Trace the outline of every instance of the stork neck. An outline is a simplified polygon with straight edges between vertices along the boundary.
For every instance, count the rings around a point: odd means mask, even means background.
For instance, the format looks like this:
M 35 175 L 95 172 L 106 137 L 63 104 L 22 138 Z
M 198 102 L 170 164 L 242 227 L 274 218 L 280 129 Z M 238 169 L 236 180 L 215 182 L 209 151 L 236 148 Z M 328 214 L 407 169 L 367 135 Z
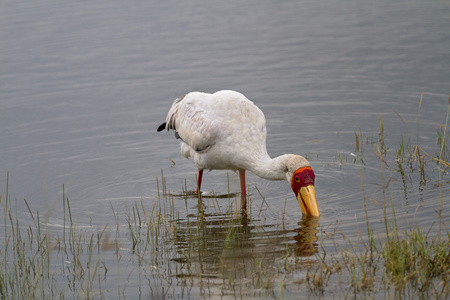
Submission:
M 255 163 L 252 166 L 249 170 L 256 175 L 262 178 L 270 180 L 286 180 L 287 163 L 288 155 L 283 155 L 273 158 L 272 159 L 269 155 L 265 155 L 267 156 L 262 157 Z

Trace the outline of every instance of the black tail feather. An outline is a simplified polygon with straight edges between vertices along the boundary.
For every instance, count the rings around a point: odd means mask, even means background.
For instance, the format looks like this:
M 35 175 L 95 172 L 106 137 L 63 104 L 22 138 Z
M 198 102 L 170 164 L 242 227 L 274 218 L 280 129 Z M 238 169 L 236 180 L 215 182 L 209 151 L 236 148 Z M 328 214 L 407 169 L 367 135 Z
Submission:
M 159 126 L 157 130 L 157 132 L 159 132 L 165 129 L 166 127 L 166 122 L 165 122 Z

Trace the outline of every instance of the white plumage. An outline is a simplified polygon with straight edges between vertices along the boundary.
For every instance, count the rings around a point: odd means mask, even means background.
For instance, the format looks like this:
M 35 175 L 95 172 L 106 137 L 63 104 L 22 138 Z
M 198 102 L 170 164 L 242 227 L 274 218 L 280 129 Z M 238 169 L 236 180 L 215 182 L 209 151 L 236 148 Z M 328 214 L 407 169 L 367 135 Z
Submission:
M 182 97 L 176 99 L 172 105 L 166 118 L 166 122 L 159 127 L 158 132 L 164 129 L 176 131 L 176 137 L 181 139 L 181 152 L 184 157 L 193 159 L 199 171 L 198 188 L 201 184 L 202 173 L 203 169 L 222 169 L 239 170 L 241 181 L 241 194 L 245 197 L 245 170 L 249 170 L 260 177 L 271 180 L 287 180 L 292 186 L 295 172 L 305 167 L 310 170 L 310 163 L 301 156 L 290 154 L 280 156 L 273 159 L 269 156 L 266 150 L 266 121 L 262 111 L 242 94 L 235 91 L 225 90 L 212 94 L 197 92 L 191 92 Z M 307 178 L 308 186 L 314 185 L 314 173 Z M 291 187 L 298 196 L 300 187 L 297 192 Z

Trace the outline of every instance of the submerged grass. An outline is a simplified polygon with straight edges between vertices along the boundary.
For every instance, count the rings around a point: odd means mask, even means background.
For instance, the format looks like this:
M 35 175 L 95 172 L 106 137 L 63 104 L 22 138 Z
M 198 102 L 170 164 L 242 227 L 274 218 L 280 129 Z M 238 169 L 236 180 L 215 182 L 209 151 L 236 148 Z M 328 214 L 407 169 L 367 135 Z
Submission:
M 86 230 L 74 221 L 69 200 L 63 186 L 62 209 L 62 231 L 49 227 L 48 213 L 43 220 L 39 211 L 34 212 L 25 199 L 26 215 L 13 209 L 8 189 L 9 177 L 7 173 L 5 194 L 0 194 L 3 218 L 2 243 L 0 250 L 0 298 L 42 299 L 67 298 L 115 298 L 143 296 L 152 298 L 219 297 L 293 298 L 301 294 L 307 297 L 323 297 L 328 296 L 364 298 L 368 296 L 402 298 L 428 298 L 445 299 L 450 297 L 450 233 L 442 215 L 444 201 L 449 201 L 443 191 L 444 179 L 449 170 L 448 130 L 447 123 L 438 127 L 436 152 L 426 151 L 419 144 L 419 121 L 416 141 L 402 139 L 397 147 L 390 149 L 386 138 L 383 118 L 379 115 L 379 135 L 364 138 L 362 130 L 355 132 L 355 155 L 338 154 L 334 157 L 339 164 L 354 163 L 359 167 L 364 214 L 362 222 L 355 217 L 356 239 L 343 232 L 337 223 L 320 227 L 318 218 L 303 217 L 299 224 L 288 224 L 285 217 L 286 207 L 285 201 L 280 224 L 267 224 L 267 214 L 275 214 L 257 187 L 255 195 L 260 198 L 249 197 L 248 219 L 239 213 L 239 198 L 230 193 L 218 202 L 219 196 L 203 197 L 187 191 L 187 183 L 182 196 L 170 195 L 162 169 L 160 178 L 156 178 L 157 196 L 148 203 L 142 199 L 118 209 L 111 206 L 114 223 L 95 229 Z M 398 173 L 404 185 L 413 180 L 418 180 L 421 187 L 429 183 L 440 190 L 440 206 L 437 220 L 438 230 L 426 230 L 414 224 L 405 229 L 400 229 L 397 223 L 402 213 L 396 211 L 392 173 Z M 378 158 L 381 192 L 380 199 L 369 199 L 381 208 L 383 231 L 374 230 L 368 206 L 363 170 L 367 163 L 374 163 L 366 154 L 371 151 Z M 174 201 L 185 201 L 186 210 L 179 212 Z M 406 122 L 397 114 L 409 133 Z M 196 209 L 190 208 L 193 202 L 197 201 Z

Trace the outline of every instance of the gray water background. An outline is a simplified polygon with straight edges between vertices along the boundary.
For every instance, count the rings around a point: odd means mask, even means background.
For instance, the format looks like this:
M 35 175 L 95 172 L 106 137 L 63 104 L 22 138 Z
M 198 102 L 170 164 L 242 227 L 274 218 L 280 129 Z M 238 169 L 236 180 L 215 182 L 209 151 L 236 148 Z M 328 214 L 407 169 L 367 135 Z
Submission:
M 370 144 L 365 146 L 364 163 L 352 163 L 351 153 L 355 151 L 355 132 L 361 130 L 365 137 L 379 138 L 379 113 L 383 118 L 388 155 L 392 158 L 402 139 L 415 143 L 419 124 L 419 143 L 430 152 L 436 148 L 437 126 L 445 122 L 450 81 L 450 1 L 247 1 L 207 2 L 191 0 L 187 1 L 112 2 L 106 1 L 66 3 L 51 1 L 2 1 L 0 12 L 0 190 L 4 194 L 9 171 L 9 193 L 19 216 L 27 218 L 28 212 L 22 200 L 26 198 L 32 210 L 49 213 L 48 223 L 57 226 L 62 223 L 60 206 L 63 184 L 74 215 L 80 225 L 101 226 L 114 221 L 111 206 L 117 210 L 142 199 L 151 206 L 157 194 L 156 177 L 160 178 L 162 168 L 166 179 L 167 189 L 175 194 L 181 193 L 186 183 L 191 190 L 195 189 L 196 168 L 192 162 L 181 157 L 178 142 L 171 133 L 156 133 L 174 99 L 190 91 L 214 92 L 223 89 L 233 89 L 243 93 L 264 111 L 267 121 L 267 147 L 271 157 L 287 153 L 308 154 L 316 174 L 316 191 L 322 215 L 319 223 L 324 226 L 338 222 L 342 231 L 349 236 L 356 235 L 355 220 L 364 220 L 360 173 L 362 169 L 367 198 L 380 202 L 380 161 L 375 157 Z M 443 220 L 449 222 L 449 193 L 448 176 L 438 183 L 436 175 L 425 185 L 419 183 L 417 172 L 413 172 L 405 184 L 393 164 L 392 171 L 385 170 L 386 182 L 392 176 L 391 194 L 397 209 L 427 229 L 436 220 L 439 201 L 444 200 Z M 277 223 L 285 210 L 285 222 L 296 224 L 300 219 L 300 209 L 287 182 L 270 182 L 248 174 L 251 195 L 258 199 L 257 187 L 271 207 L 266 223 Z M 238 177 L 229 171 L 230 183 L 225 171 L 213 171 L 204 177 L 203 189 L 225 194 L 228 190 L 239 191 Z M 380 206 L 368 200 L 369 215 L 375 230 L 384 226 Z M 178 201 L 177 208 L 181 215 L 188 215 L 184 201 Z M 410 225 L 401 218 L 400 225 L 404 229 Z M 188 206 L 194 209 L 197 203 L 194 199 Z M 423 99 L 419 114 L 419 101 L 423 92 Z M 340 164 L 339 153 L 345 162 Z

